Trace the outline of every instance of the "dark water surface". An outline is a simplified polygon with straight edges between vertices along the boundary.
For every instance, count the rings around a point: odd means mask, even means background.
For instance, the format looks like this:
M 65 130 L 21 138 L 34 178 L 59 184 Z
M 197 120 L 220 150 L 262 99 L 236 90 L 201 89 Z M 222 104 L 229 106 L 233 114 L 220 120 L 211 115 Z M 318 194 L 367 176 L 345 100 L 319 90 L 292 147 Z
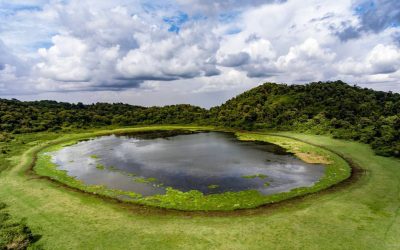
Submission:
M 73 176 L 87 184 L 105 185 L 110 188 L 132 191 L 146 196 L 165 193 L 165 187 L 172 187 L 181 191 L 198 190 L 207 194 L 254 189 L 266 194 L 276 193 L 290 190 L 297 187 L 310 186 L 324 175 L 325 166 L 315 164 L 308 164 L 296 158 L 278 146 L 271 144 L 264 144 L 253 142 L 245 142 L 237 140 L 233 134 L 217 132 L 205 132 L 172 136 L 164 138 L 153 138 L 159 135 L 145 137 L 132 135 L 118 136 L 114 135 L 104 136 L 81 142 L 52 153 L 53 162 L 57 164 L 59 169 L 66 170 L 69 175 Z M 155 180 L 146 178 L 157 178 Z

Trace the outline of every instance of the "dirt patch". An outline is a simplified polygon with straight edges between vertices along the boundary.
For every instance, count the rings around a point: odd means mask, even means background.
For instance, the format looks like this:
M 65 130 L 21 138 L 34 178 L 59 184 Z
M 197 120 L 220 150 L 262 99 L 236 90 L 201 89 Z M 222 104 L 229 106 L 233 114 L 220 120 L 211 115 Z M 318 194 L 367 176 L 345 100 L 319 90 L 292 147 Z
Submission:
M 310 153 L 296 152 L 295 155 L 303 161 L 308 163 L 317 164 L 330 164 L 333 162 L 331 161 L 325 157 L 314 153 Z

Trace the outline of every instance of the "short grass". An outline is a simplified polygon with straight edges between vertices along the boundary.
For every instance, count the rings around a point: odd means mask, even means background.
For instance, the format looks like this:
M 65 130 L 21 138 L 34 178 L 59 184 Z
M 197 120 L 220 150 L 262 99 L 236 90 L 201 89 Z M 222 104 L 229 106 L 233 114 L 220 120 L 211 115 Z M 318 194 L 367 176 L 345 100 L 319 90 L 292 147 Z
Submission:
M 35 234 L 39 234 L 43 237 L 35 244 L 47 249 L 400 249 L 400 243 L 400 160 L 376 156 L 368 146 L 357 143 L 331 139 L 329 137 L 288 133 L 279 134 L 296 138 L 328 148 L 349 158 L 362 167 L 366 172 L 358 181 L 350 185 L 333 189 L 276 205 L 236 212 L 220 213 L 195 213 L 171 212 L 139 206 L 121 204 L 78 192 L 47 180 L 25 174 L 35 150 L 31 148 L 43 144 L 62 135 L 49 133 L 18 136 L 16 141 L 9 145 L 10 153 L 0 160 L 1 167 L 7 169 L 0 173 L 0 199 L 10 205 L 6 210 L 15 218 L 27 217 L 26 222 Z

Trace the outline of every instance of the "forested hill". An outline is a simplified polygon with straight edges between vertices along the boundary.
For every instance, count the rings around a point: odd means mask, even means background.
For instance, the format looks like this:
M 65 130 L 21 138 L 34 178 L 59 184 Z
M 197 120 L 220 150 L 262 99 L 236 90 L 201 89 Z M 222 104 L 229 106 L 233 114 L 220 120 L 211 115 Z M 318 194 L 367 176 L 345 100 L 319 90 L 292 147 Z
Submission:
M 336 137 L 340 138 L 357 140 L 372 145 L 378 154 L 400 156 L 400 94 L 377 91 L 347 85 L 341 81 L 324 83 L 320 82 L 303 85 L 291 85 L 267 83 L 246 92 L 228 101 L 222 105 L 208 110 L 189 105 L 173 105 L 162 107 L 145 107 L 135 106 L 119 103 L 115 104 L 99 103 L 90 105 L 63 103 L 51 101 L 22 102 L 14 99 L 10 100 L 0 99 L 0 140 L 10 133 L 20 133 L 93 127 L 159 124 L 207 124 L 252 130 L 257 129 L 272 129 L 306 131 L 319 134 L 331 134 Z
M 228 101 L 223 105 L 210 109 L 210 116 L 213 123 L 225 126 L 246 128 L 250 130 L 268 128 L 303 131 L 307 131 L 319 134 L 332 134 L 338 138 L 357 140 L 372 145 L 378 154 L 400 156 L 400 94 L 388 92 L 377 91 L 348 85 L 340 81 L 323 83 L 321 82 L 304 85 L 290 85 L 270 83 L 266 83 L 250 90 Z
M 40 131 L 83 128 L 94 127 L 101 127 L 110 125 L 125 126 L 131 125 L 164 124 L 185 124 L 198 122 L 206 116 L 207 110 L 191 105 L 173 105 L 161 107 L 142 107 L 119 103 L 114 104 L 100 103 L 85 105 L 81 103 L 74 104 L 52 101 L 45 101 L 23 102 L 14 99 L 10 100 L 0 99 L 0 131 L 6 132 L 19 133 L 36 132 Z

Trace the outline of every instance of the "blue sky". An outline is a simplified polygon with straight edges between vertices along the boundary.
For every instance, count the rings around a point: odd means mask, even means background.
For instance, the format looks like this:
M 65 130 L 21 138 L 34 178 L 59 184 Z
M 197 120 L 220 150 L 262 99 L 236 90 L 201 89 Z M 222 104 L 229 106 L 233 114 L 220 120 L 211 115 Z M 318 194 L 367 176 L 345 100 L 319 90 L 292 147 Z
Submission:
M 148 106 L 181 103 L 189 103 L 206 107 L 216 105 L 241 92 L 267 81 L 300 84 L 312 81 L 344 80 L 349 83 L 381 90 L 400 91 L 400 1 L 390 0 L 338 0 L 334 1 L 308 0 L 251 0 L 247 1 L 231 0 L 227 1 L 209 0 L 144 1 L 122 0 L 109 1 L 87 0 L 24 0 L 6 1 L 0 0 L 0 97 L 26 100 L 49 99 L 74 102 L 123 102 Z

